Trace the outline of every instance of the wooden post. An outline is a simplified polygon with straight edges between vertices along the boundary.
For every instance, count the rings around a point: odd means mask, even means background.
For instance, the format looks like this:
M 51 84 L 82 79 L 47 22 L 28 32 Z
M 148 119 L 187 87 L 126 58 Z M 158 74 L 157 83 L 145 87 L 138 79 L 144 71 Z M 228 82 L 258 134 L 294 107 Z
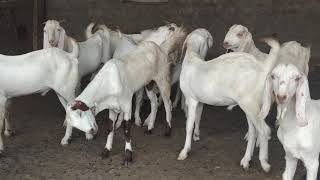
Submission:
M 38 0 L 33 0 L 33 50 L 37 50 L 38 48 Z

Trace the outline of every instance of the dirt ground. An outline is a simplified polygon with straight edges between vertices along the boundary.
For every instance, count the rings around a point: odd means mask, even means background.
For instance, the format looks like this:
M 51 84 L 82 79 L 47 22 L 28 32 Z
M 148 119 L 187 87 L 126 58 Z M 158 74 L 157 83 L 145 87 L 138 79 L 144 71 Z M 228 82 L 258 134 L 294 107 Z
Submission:
M 232 112 L 228 112 L 225 107 L 205 106 L 201 122 L 201 141 L 192 143 L 192 150 L 189 157 L 184 161 L 175 160 L 183 146 L 185 138 L 185 117 L 180 109 L 173 111 L 173 129 L 172 138 L 163 137 L 164 131 L 165 114 L 163 106 L 158 113 L 156 124 L 152 135 L 144 135 L 144 129 L 133 126 L 132 131 L 132 137 L 134 153 L 134 162 L 128 167 L 121 165 L 124 147 L 124 140 L 122 128 L 116 132 L 112 151 L 109 159 L 102 159 L 100 155 L 106 142 L 105 125 L 103 120 L 98 120 L 99 132 L 94 140 L 86 141 L 83 133 L 74 129 L 72 141 L 67 147 L 61 147 L 60 141 L 64 134 L 63 122 L 64 118 L 64 111 L 54 93 L 50 92 L 47 96 L 33 95 L 14 99 L 10 112 L 12 125 L 16 135 L 5 139 L 5 154 L 0 159 L 0 180 L 19 179 L 102 179 L 186 179 L 247 180 L 267 180 L 280 179 L 284 168 L 284 151 L 276 136 L 276 130 L 273 124 L 275 118 L 274 114 L 268 117 L 268 122 L 272 127 L 272 137 L 269 148 L 272 171 L 266 175 L 259 164 L 257 148 L 254 154 L 250 169 L 246 172 L 238 165 L 245 151 L 246 143 L 243 139 L 247 129 L 244 113 L 237 106 Z M 320 98 L 319 72 L 314 70 L 310 74 L 311 93 L 313 98 Z M 300 162 L 296 174 L 296 180 L 305 172 L 303 166 Z M 146 117 L 149 108 L 145 105 L 142 115 Z

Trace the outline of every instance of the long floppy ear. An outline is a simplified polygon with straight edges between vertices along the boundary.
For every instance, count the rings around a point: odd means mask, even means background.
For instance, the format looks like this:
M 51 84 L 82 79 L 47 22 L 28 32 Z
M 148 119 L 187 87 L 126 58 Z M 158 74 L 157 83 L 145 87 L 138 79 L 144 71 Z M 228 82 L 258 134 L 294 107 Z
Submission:
M 272 96 L 273 88 L 271 75 L 268 75 L 266 79 L 264 88 L 262 98 L 262 104 L 260 112 L 258 116 L 259 120 L 264 120 L 267 116 L 270 110 L 272 100 Z
M 245 30 L 243 32 L 243 37 L 245 40 L 245 46 L 243 47 L 244 49 L 242 50 L 246 51 L 252 39 L 252 35 L 248 30 L 246 27 Z
M 48 36 L 46 32 L 43 32 L 43 49 L 50 48 L 51 46 L 49 43 Z
M 298 125 L 302 127 L 307 125 L 308 123 L 307 119 L 306 118 L 306 102 L 310 97 L 309 87 L 307 77 L 304 75 L 302 75 L 298 82 L 298 86 L 296 90 L 296 107 L 295 105 L 296 111 L 296 117 L 298 121 Z
M 58 48 L 63 50 L 64 48 L 65 34 L 66 34 L 64 29 L 62 27 L 59 35 Z

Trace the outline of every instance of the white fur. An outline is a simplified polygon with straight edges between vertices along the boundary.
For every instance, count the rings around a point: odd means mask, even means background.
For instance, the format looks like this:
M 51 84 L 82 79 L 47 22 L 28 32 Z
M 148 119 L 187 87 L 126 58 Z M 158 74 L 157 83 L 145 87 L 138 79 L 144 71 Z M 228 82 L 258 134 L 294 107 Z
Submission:
M 5 117 L 8 100 L 15 97 L 37 93 L 47 92 L 51 89 L 55 91 L 62 105 L 66 108 L 67 103 L 71 101 L 75 98 L 75 88 L 79 78 L 78 69 L 78 61 L 76 57 L 78 57 L 79 48 L 75 41 L 71 40 L 71 42 L 74 48 L 72 53 L 67 53 L 57 48 L 48 48 L 17 56 L 10 56 L 0 55 L 0 126 L 1 134 L 4 121 L 7 125 L 8 119 Z M 3 151 L 3 147 L 2 136 L 0 138 L 0 151 Z
M 180 87 L 186 99 L 186 103 L 188 110 L 188 115 L 186 129 L 186 138 L 185 145 L 179 155 L 178 160 L 183 160 L 188 157 L 188 153 L 191 149 L 191 145 L 192 133 L 194 125 L 200 123 L 200 121 L 203 103 L 212 105 L 223 106 L 238 104 L 245 113 L 247 117 L 247 121 L 249 125 L 249 131 L 247 149 L 245 154 L 241 162 L 241 166 L 246 169 L 249 167 L 249 162 L 252 156 L 257 135 L 259 139 L 260 152 L 259 157 L 262 167 L 267 173 L 270 169 L 268 162 L 268 141 L 270 134 L 270 129 L 267 125 L 264 120 L 258 120 L 257 118 L 262 101 L 262 92 L 264 85 L 264 81 L 267 75 L 271 70 L 276 62 L 280 47 L 278 42 L 269 38 L 264 40 L 272 47 L 268 58 L 263 62 L 257 61 L 255 57 L 246 53 L 231 53 L 220 56 L 210 61 L 204 61 L 200 56 L 202 47 L 207 46 L 207 39 L 197 34 L 190 33 L 186 40 L 186 54 L 183 63 L 180 78 Z
M 79 54 L 79 70 L 80 78 L 93 72 L 98 68 L 100 64 L 106 60 L 108 60 L 112 57 L 110 54 L 110 34 L 107 32 L 99 31 L 93 35 L 89 33 L 92 29 L 94 24 L 92 23 L 87 27 L 86 32 L 87 40 L 83 42 L 79 42 L 80 53 Z M 44 45 L 43 48 L 52 47 L 57 47 L 64 50 L 68 52 L 72 51 L 71 40 L 70 42 L 70 37 L 66 35 L 65 31 L 60 25 L 58 21 L 54 20 L 49 20 L 45 23 L 44 30 L 44 42 L 43 40 Z M 53 42 L 50 44 L 49 42 Z
M 306 75 L 293 64 L 279 64 L 272 72 L 266 81 L 264 96 L 270 97 L 273 92 L 276 97 L 285 97 L 282 101 L 277 98 L 276 102 L 281 109 L 286 109 L 282 117 L 279 121 L 279 126 L 277 134 L 280 141 L 281 142 L 286 153 L 285 160 L 286 158 L 286 167 L 282 177 L 283 180 L 292 180 L 296 169 L 298 159 L 302 160 L 307 170 L 307 180 L 317 180 L 318 163 L 319 165 L 318 158 L 320 150 L 320 145 L 318 142 L 318 138 L 320 134 L 320 124 L 319 120 L 320 114 L 319 112 L 320 104 L 319 100 L 312 100 L 310 97 L 308 82 Z M 266 117 L 269 111 L 271 104 L 269 100 L 264 100 L 260 115 L 263 120 Z
M 141 42 L 133 51 L 121 58 L 117 59 L 113 59 L 104 64 L 102 68 L 81 94 L 76 99 L 76 101 L 80 101 L 87 105 L 90 108 L 95 107 L 95 111 L 84 111 L 81 116 L 77 115 L 77 110 L 72 110 L 73 103 L 69 104 L 67 109 L 68 113 L 66 114 L 75 114 L 74 116 L 70 116 L 67 118 L 68 124 L 73 124 L 73 127 L 89 129 L 94 128 L 91 122 L 95 121 L 94 115 L 105 109 L 109 109 L 109 117 L 113 122 L 113 127 L 119 113 L 124 113 L 124 120 L 129 121 L 131 117 L 132 96 L 137 91 L 153 80 L 157 85 L 163 98 L 166 111 L 166 119 L 170 128 L 171 126 L 171 112 L 170 89 L 170 62 L 167 55 L 173 48 L 176 40 L 175 31 L 160 28 L 155 34 L 149 37 L 149 41 Z M 109 133 L 107 142 L 105 148 L 112 148 L 113 133 Z M 160 43 L 160 47 L 154 42 Z M 126 147 L 129 147 L 127 143 Z
M 247 28 L 241 25 L 235 25 L 231 26 L 225 37 L 224 42 L 224 46 L 226 49 L 230 49 L 236 52 L 245 52 L 253 55 L 260 61 L 264 61 L 268 55 L 262 52 L 256 47 L 252 38 L 252 35 Z M 310 47 L 304 47 L 299 43 L 295 41 L 290 41 L 282 44 L 279 53 L 277 64 L 286 63 L 291 63 L 295 65 L 298 69 L 308 75 L 308 65 L 310 54 Z
M 234 24 L 236 25 L 231 26 L 225 37 L 223 47 L 229 49 L 235 52 L 245 52 L 251 54 L 256 57 L 258 61 L 263 61 L 267 58 L 267 54 L 260 51 L 255 45 L 252 36 L 247 27 L 240 25 Z M 297 66 L 299 70 L 303 72 L 308 75 L 309 68 L 308 66 L 310 54 L 310 47 L 304 47 L 299 43 L 295 41 L 290 41 L 282 44 L 279 52 L 278 59 L 276 65 L 282 63 L 291 63 Z M 278 124 L 278 121 L 281 115 L 281 112 L 279 112 L 279 108 L 277 108 L 277 115 L 276 120 L 277 118 L 276 124 Z M 230 107 L 229 105 L 228 110 L 232 110 L 234 106 Z
M 182 65 L 180 61 L 179 63 L 179 59 L 178 55 L 182 53 L 181 51 L 179 54 L 183 40 L 185 36 L 185 33 L 181 33 L 179 40 L 180 38 L 180 44 L 178 41 L 177 45 L 169 55 L 170 58 L 173 63 L 172 64 L 171 73 L 170 71 L 171 86 L 175 85 L 178 81 L 180 76 L 181 68 Z M 151 104 L 151 111 L 147 118 L 144 122 L 143 126 L 148 126 L 149 131 L 153 129 L 156 117 L 157 109 L 162 102 L 161 95 L 159 99 L 158 99 L 157 95 L 158 91 L 159 90 L 155 89 L 150 90 L 146 89 L 148 97 L 149 97 Z M 140 108 L 142 104 L 143 91 L 140 91 L 136 97 L 136 101 L 135 118 L 135 124 L 140 127 L 141 123 L 140 112 Z M 180 93 L 180 88 L 178 86 L 174 102 L 174 104 L 176 107 L 179 100 L 181 92 Z M 180 29 L 177 25 L 173 24 L 169 24 L 164 28 L 173 28 L 176 30 Z M 146 41 L 151 40 L 149 39 L 151 38 L 147 37 L 143 40 Z

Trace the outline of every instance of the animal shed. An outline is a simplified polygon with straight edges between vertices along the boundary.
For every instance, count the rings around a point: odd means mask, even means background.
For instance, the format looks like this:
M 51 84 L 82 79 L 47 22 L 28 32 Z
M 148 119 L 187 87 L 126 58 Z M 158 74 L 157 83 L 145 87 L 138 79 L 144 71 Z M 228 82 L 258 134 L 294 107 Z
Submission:
M 0 179 L 216 179 L 223 180 L 232 179 L 236 180 L 281 179 L 285 166 L 285 153 L 282 146 L 277 137 L 277 126 L 275 126 L 276 110 L 274 106 L 266 121 L 271 128 L 271 138 L 269 142 L 269 161 L 271 168 L 270 173 L 264 173 L 260 165 L 258 152 L 260 148 L 255 148 L 255 152 L 250 163 L 250 168 L 245 172 L 239 163 L 246 151 L 246 141 L 242 138 L 247 134 L 248 127 L 245 114 L 237 105 L 231 112 L 224 107 L 205 105 L 201 119 L 201 141 L 192 142 L 192 149 L 187 159 L 183 161 L 176 160 L 185 142 L 186 117 L 180 105 L 172 110 L 172 130 L 171 137 L 164 137 L 166 113 L 162 104 L 159 108 L 154 128 L 151 134 L 145 133 L 146 127 L 138 127 L 132 123 L 131 131 L 133 155 L 133 162 L 127 166 L 122 164 L 124 157 L 123 149 L 125 139 L 122 128 L 115 132 L 113 147 L 108 158 L 102 158 L 101 153 L 107 139 L 106 133 L 108 126 L 107 121 L 108 111 L 101 111 L 96 118 L 99 129 L 93 140 L 87 141 L 83 132 L 74 129 L 71 144 L 61 147 L 60 142 L 66 130 L 63 126 L 65 111 L 54 91 L 50 91 L 44 96 L 36 94 L 13 98 L 9 111 L 9 117 L 14 135 L 10 137 L 4 137 L 4 152 L 0 160 Z M 311 53 L 308 76 L 312 100 L 320 98 L 319 70 L 320 48 L 320 24 L 318 20 L 320 16 L 320 2 L 316 0 L 247 1 L 201 0 L 124 0 L 7 0 L 0 0 L 0 53 L 7 55 L 18 55 L 42 48 L 44 22 L 50 19 L 61 21 L 60 25 L 65 29 L 67 35 L 80 42 L 86 40 L 85 30 L 90 22 L 103 24 L 112 29 L 117 29 L 126 34 L 134 34 L 146 29 L 152 29 L 165 25 L 169 22 L 184 26 L 188 33 L 197 28 L 206 28 L 213 36 L 213 45 L 208 51 L 207 60 L 220 56 L 226 52 L 223 46 L 224 39 L 230 27 L 235 24 L 240 24 L 246 26 L 252 34 L 257 47 L 265 53 L 269 53 L 269 47 L 257 39 L 276 33 L 281 43 L 288 41 L 298 41 L 304 46 L 311 46 Z M 142 120 L 146 119 L 151 109 L 146 95 L 140 112 Z M 303 163 L 299 163 L 294 179 L 300 179 L 306 171 Z M 87 84 L 90 80 L 90 74 L 82 80 L 82 84 Z M 172 88 L 171 97 L 173 102 L 177 84 Z M 134 122 L 134 112 L 131 118 Z

